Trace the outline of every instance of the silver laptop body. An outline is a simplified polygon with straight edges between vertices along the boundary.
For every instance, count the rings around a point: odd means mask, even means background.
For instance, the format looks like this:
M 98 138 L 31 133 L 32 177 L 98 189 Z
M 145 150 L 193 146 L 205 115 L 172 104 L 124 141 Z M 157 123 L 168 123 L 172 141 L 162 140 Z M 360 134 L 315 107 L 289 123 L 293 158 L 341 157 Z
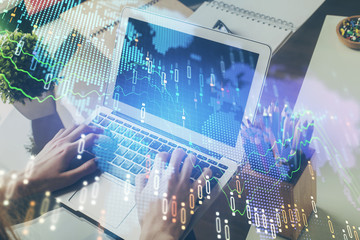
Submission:
M 262 44 L 169 18 L 126 7 L 123 12 L 120 24 L 117 29 L 117 37 L 110 77 L 103 106 L 97 108 L 86 123 L 105 129 L 117 143 L 116 149 L 106 157 L 106 167 L 101 167 L 102 173 L 97 176 L 92 176 L 74 190 L 58 196 L 66 207 L 113 234 L 124 239 L 139 239 L 140 229 L 135 201 L 135 176 L 140 173 L 149 172 L 156 154 L 163 151 L 171 152 L 178 147 L 197 155 L 197 166 L 211 168 L 217 184 L 212 187 L 200 206 L 196 210 L 192 220 L 184 235 L 184 237 L 212 203 L 236 171 L 243 155 L 240 131 L 240 124 L 245 117 L 252 121 L 256 113 L 257 106 L 261 93 L 271 54 L 270 48 Z M 94 147 L 101 152 L 101 144 Z

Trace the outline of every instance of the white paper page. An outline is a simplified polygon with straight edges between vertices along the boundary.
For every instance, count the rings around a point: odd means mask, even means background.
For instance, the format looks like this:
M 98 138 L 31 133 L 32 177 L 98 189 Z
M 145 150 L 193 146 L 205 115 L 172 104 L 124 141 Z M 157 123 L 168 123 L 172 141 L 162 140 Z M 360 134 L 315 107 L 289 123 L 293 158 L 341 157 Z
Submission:
M 145 10 L 155 13 L 173 18 L 181 19 L 184 20 L 190 16 L 193 12 L 192 10 L 177 0 L 162 0 L 153 5 L 148 9 Z
M 281 19 L 294 24 L 295 29 L 297 29 L 317 10 L 324 1 L 325 0 L 223 0 L 224 3 L 231 4 L 244 9 L 269 16 L 277 19 Z
M 284 29 L 280 29 L 269 25 L 239 16 L 235 14 L 231 14 L 223 10 L 212 7 L 210 3 L 205 3 L 192 15 L 191 15 L 188 21 L 210 28 L 212 28 L 218 20 L 221 20 L 233 33 L 242 37 L 269 45 L 273 51 L 276 51 L 285 39 L 287 39 L 291 32 Z
M 75 29 L 80 32 L 83 36 L 87 37 L 95 33 L 104 27 L 112 23 L 120 18 L 121 12 L 124 7 L 139 7 L 149 2 L 148 0 L 124 0 L 120 1 L 114 0 L 90 0 L 76 6 L 61 14 L 60 17 L 64 20 Z
M 153 1 L 147 0 L 128 0 L 122 1 L 108 0 L 104 1 L 96 0 L 90 0 L 75 7 L 62 14 L 61 17 L 75 29 L 79 31 L 83 36 L 88 37 L 102 29 L 107 25 L 112 23 L 121 17 L 121 12 L 124 7 L 132 7 L 137 8 Z M 177 0 L 162 0 L 155 2 L 144 10 L 170 17 L 184 20 L 191 15 L 193 11 Z M 100 52 L 110 59 L 114 48 L 116 36 L 116 28 L 109 28 L 109 30 L 97 34 L 95 38 L 89 38 L 91 42 L 98 48 Z M 96 11 L 94 7 L 94 6 L 96 6 Z

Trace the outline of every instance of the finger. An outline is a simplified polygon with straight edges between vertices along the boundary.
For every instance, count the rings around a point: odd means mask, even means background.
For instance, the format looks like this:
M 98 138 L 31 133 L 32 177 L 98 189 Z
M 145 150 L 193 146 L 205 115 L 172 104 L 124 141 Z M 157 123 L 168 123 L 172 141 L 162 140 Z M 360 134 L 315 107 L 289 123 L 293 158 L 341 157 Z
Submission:
M 139 202 L 139 198 L 141 194 L 141 193 L 145 187 L 147 182 L 147 179 L 146 174 L 138 174 L 136 177 L 135 181 L 136 191 L 135 196 L 135 200 L 138 205 Z
M 84 139 L 85 141 L 85 147 L 88 146 L 92 146 L 101 136 L 102 138 L 102 135 L 93 133 L 89 133 L 91 134 L 86 135 Z M 75 142 L 76 143 L 78 143 L 82 140 L 80 139 Z
M 151 172 L 150 171 L 149 181 L 152 180 L 155 175 L 155 174 L 159 174 L 163 172 L 168 161 L 169 161 L 170 155 L 169 153 L 165 152 L 161 152 L 156 155 L 154 163 L 154 166 Z
M 72 142 L 78 140 L 83 133 L 85 135 L 91 133 L 95 133 L 99 134 L 103 132 L 103 130 L 97 127 L 89 126 L 85 124 L 82 124 L 80 125 L 72 130 L 73 131 L 66 136 L 66 140 L 69 142 Z
M 204 167 L 203 172 L 194 183 L 193 182 L 192 188 L 195 189 L 195 201 L 203 199 L 203 194 L 205 191 L 204 187 L 206 184 L 206 180 L 208 179 L 209 181 L 212 175 L 212 173 L 210 169 L 211 168 L 205 168 Z
M 64 128 L 63 128 L 59 130 L 57 134 L 52 138 L 55 139 L 61 135 L 65 130 Z
M 210 180 L 212 176 L 212 172 L 210 168 L 204 168 L 202 173 L 198 178 L 193 184 L 194 188 L 198 186 L 198 185 L 205 186 L 206 182 L 206 180 Z
M 254 123 L 254 127 L 260 129 L 265 129 L 265 125 L 263 120 L 262 117 L 260 117 L 256 119 Z
M 72 132 L 79 126 L 75 124 L 76 125 L 74 125 L 69 128 L 65 129 L 59 137 L 60 137 L 62 138 L 67 136 Z
M 180 173 L 179 172 L 181 162 L 186 156 L 186 155 L 185 151 L 179 148 L 177 149 L 175 149 L 171 156 L 168 169 L 172 171 L 176 174 Z
M 80 166 L 72 170 L 70 170 L 61 174 L 62 179 L 63 177 L 64 183 L 64 184 L 68 186 L 73 184 L 78 181 L 82 178 L 88 175 L 93 173 L 97 170 L 97 166 L 95 160 L 96 159 L 91 159 Z
M 95 143 L 101 147 L 105 149 L 113 152 L 117 150 L 118 146 L 118 142 L 112 138 L 108 137 L 110 136 L 103 135 L 99 135 L 99 138 L 95 140 L 94 144 Z M 87 145 L 88 147 L 90 146 L 88 145 Z
M 69 146 L 66 150 L 66 159 L 68 159 L 70 161 L 75 155 L 79 153 L 79 151 L 86 149 L 88 147 L 93 145 L 94 143 L 101 135 L 92 133 L 87 135 L 86 135 L 84 139 L 80 139 L 70 144 Z M 83 145 L 84 144 L 82 149 L 78 149 L 80 148 L 81 141 L 83 141 Z
M 66 135 L 67 141 L 71 142 L 75 141 L 80 138 L 81 134 L 87 134 L 91 132 L 93 132 L 93 128 L 85 124 L 81 124 L 70 133 L 69 133 L 67 137 Z
M 52 140 L 48 142 L 45 146 L 47 146 L 51 145 L 56 144 L 57 139 L 60 138 L 60 137 L 63 133 L 65 130 L 63 127 L 62 129 L 60 129 L 52 139 Z M 43 151 L 42 150 L 39 154 L 39 156 L 41 156 L 40 153 L 41 155 Z
M 164 168 L 168 161 L 170 156 L 170 154 L 166 152 L 161 152 L 157 154 L 154 161 L 154 168 L 160 170 L 162 168 Z
M 195 155 L 191 154 L 189 154 L 184 161 L 184 163 L 180 173 L 180 181 L 183 182 L 189 182 L 190 176 L 194 167 L 196 160 L 196 159 Z
M 306 120 L 303 124 L 302 128 L 301 129 L 301 139 L 302 137 L 301 141 L 304 141 L 306 138 L 306 130 L 305 130 L 308 126 L 308 121 Z

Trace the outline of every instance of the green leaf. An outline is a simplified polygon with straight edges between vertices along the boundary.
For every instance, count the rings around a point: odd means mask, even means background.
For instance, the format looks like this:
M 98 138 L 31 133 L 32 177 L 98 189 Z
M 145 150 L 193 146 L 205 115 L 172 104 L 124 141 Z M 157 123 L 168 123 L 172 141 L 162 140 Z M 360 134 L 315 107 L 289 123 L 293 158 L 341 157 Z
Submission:
M 1 94 L 1 98 L 3 103 L 6 103 L 6 95 L 5 94 Z
M 1 50 L 4 55 L 11 58 L 16 64 L 19 69 L 25 69 L 29 68 L 31 60 L 29 56 L 22 54 L 18 56 L 13 55 L 18 44 L 9 41 L 9 39 L 19 42 L 21 38 L 25 43 L 22 50 L 27 53 L 32 53 L 39 38 L 35 34 L 27 33 L 23 33 L 19 31 L 14 32 L 6 32 L 7 35 L 0 42 Z M 0 56 L 0 73 L 4 74 L 11 86 L 15 86 L 23 89 L 28 94 L 32 96 L 40 96 L 45 91 L 43 88 L 43 83 L 37 81 L 31 78 L 25 73 L 17 71 L 9 59 L 1 58 Z M 25 98 L 24 94 L 19 91 L 9 88 L 9 85 L 0 74 L 0 89 L 1 99 L 9 100 L 11 102 L 18 101 L 23 103 Z M 39 64 L 35 73 L 30 73 L 35 77 L 39 79 L 44 79 L 44 72 L 46 71 L 46 67 Z M 46 45 L 41 45 L 43 48 L 44 56 L 46 56 Z M 1 42 L 5 43 L 1 46 Z

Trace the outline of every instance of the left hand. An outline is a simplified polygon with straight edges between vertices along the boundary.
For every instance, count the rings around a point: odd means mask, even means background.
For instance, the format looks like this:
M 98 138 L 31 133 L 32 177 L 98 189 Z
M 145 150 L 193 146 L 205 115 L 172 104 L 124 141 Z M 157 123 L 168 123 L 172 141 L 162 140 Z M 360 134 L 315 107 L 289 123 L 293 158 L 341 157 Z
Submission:
M 97 166 L 94 159 L 89 160 L 78 167 L 74 169 L 69 169 L 71 161 L 75 158 L 78 152 L 78 147 L 80 140 L 81 134 L 85 134 L 85 146 L 87 147 L 91 146 L 98 137 L 99 129 L 82 124 L 68 129 L 61 129 L 50 142 L 48 142 L 40 153 L 35 157 L 33 169 L 31 176 L 26 179 L 25 171 L 19 174 L 18 178 L 21 189 L 18 193 L 19 197 L 25 193 L 30 194 L 47 191 L 54 191 L 71 185 L 87 175 L 93 173 L 97 168 Z M 24 186 L 24 180 L 29 182 Z

